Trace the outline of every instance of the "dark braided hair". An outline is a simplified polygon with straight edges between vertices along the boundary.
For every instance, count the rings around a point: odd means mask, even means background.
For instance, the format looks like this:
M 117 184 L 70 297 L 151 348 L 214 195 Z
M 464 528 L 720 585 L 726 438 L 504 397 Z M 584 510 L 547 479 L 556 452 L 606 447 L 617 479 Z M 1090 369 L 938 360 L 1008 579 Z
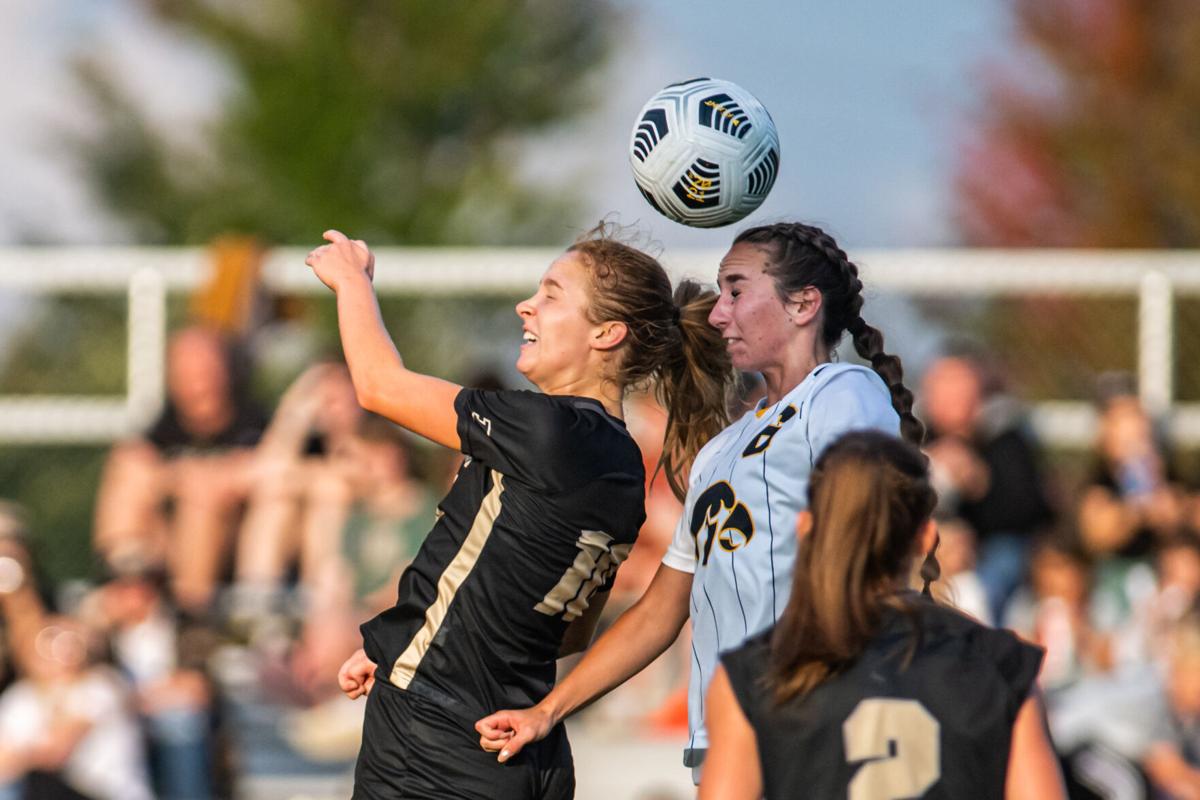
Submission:
M 824 319 L 822 335 L 824 344 L 831 349 L 839 343 L 844 332 L 850 332 L 856 352 L 868 362 L 888 387 L 894 407 L 900 417 L 902 438 L 919 445 L 924 440 L 925 427 L 912 412 L 913 394 L 904 384 L 901 359 L 885 352 L 883 333 L 869 324 L 861 317 L 863 285 L 856 266 L 831 236 L 818 227 L 799 223 L 777 223 L 748 229 L 737 236 L 733 244 L 746 243 L 760 246 L 768 250 L 771 259 L 765 271 L 774 279 L 777 292 L 786 304 L 793 294 L 811 286 L 822 292 Z

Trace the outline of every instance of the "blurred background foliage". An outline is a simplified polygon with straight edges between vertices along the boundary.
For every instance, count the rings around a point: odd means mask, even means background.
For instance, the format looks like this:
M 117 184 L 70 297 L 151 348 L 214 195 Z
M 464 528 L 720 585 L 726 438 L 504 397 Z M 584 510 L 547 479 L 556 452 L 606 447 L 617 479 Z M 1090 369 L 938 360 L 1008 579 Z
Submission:
M 202 244 L 221 234 L 246 233 L 274 243 L 310 242 L 325 228 L 341 227 L 377 244 L 489 244 L 545 242 L 563 234 L 553 226 L 568 197 L 519 181 L 514 153 L 522 138 L 588 110 L 599 93 L 591 81 L 610 50 L 614 22 L 606 2 L 564 3 L 554 0 L 482 0 L 466 4 L 427 0 L 261 0 L 252 4 L 206 0 L 152 0 L 160 20 L 217 53 L 234 82 L 217 117 L 203 131 L 164 131 L 141 112 L 99 55 L 81 52 L 76 73 L 93 103 L 100 123 L 93 135 L 74 141 L 82 167 L 109 208 L 133 227 L 142 243 Z
M 375 244 L 540 244 L 563 241 L 562 216 L 571 209 L 566 176 L 556 185 L 523 181 L 519 155 L 524 139 L 590 111 L 600 92 L 594 82 L 614 43 L 615 18 L 606 2 L 564 3 L 554 0 L 481 0 L 467 4 L 427 0 L 263 0 L 249 4 L 219 0 L 143 0 L 158 21 L 215 54 L 231 79 L 218 113 L 200 129 L 166 130 L 139 105 L 100 50 L 79 52 L 74 72 L 92 106 L 95 123 L 87 134 L 59 131 L 102 204 L 142 244 L 203 245 L 227 234 L 248 234 L 266 243 L 315 243 L 326 228 L 340 227 Z M 123 394 L 125 382 L 125 302 L 124 297 L 60 296 L 33 302 L 0 367 L 0 394 Z M 0 445 L 0 493 L 29 507 L 42 561 L 53 578 L 85 575 L 94 496 L 106 447 L 22 447 Z M 412 366 L 464 381 L 500 346 L 495 331 L 512 322 L 512 298 L 384 299 L 385 318 Z M 262 321 L 265 357 L 254 390 L 268 406 L 311 356 L 338 349 L 332 300 L 304 297 L 276 304 Z M 170 318 L 181 325 L 188 314 L 184 298 L 172 298 Z
M 1200 3 L 1188 0 L 1008 0 L 1017 48 L 1004 64 L 980 64 L 979 82 L 982 88 L 959 153 L 955 189 L 958 198 L 956 226 L 965 245 L 990 247 L 1189 248 L 1200 246 L 1200 40 Z M 1028 397 L 1091 399 L 1093 375 L 1102 370 L 1136 370 L 1136 303 L 1123 298 L 999 300 L 974 309 L 969 331 L 1003 356 L 1012 384 Z M 1180 400 L 1200 400 L 1200 373 L 1186 355 L 1200 350 L 1200 326 L 1196 298 L 1183 297 L 1176 305 L 1176 383 Z
M 341 227 L 377 245 L 561 243 L 570 233 L 561 222 L 572 209 L 565 174 L 548 183 L 521 176 L 519 154 L 526 139 L 590 112 L 603 93 L 601 67 L 623 40 L 617 14 L 608 2 L 377 0 L 344 3 L 333 0 L 140 0 L 159 22 L 211 53 L 230 78 L 220 106 L 207 123 L 185 130 L 165 128 L 141 108 L 99 48 L 78 53 L 75 73 L 97 120 L 89 134 L 70 133 L 70 153 L 107 209 L 142 244 L 207 244 L 223 234 L 249 234 L 268 244 L 312 244 L 326 227 Z M 1008 0 L 1014 48 L 1003 63 L 980 63 L 978 102 L 962 111 L 967 128 L 958 149 L 956 229 L 965 245 L 1011 247 L 1197 247 L 1200 240 L 1200 4 L 1189 0 Z M 968 334 L 1001 357 L 1016 392 L 1026 398 L 1088 398 L 1096 371 L 1135 368 L 1136 307 L 1128 298 L 1058 298 L 916 302 L 931 329 Z M 54 297 L 28 316 L 0 367 L 0 393 L 121 393 L 124 383 L 123 298 Z M 102 447 L 4 448 L 0 448 L 0 492 L 31 507 L 48 567 L 57 576 L 81 574 Z M 412 366 L 463 381 L 489 363 L 509 363 L 516 352 L 511 299 L 388 297 L 382 307 L 389 326 Z M 256 392 L 268 404 L 310 357 L 337 348 L 332 301 L 305 297 L 276 302 L 255 336 L 261 366 Z M 1177 303 L 1177 353 L 1200 350 L 1195 297 Z M 1181 399 L 1200 400 L 1200 371 L 1179 357 L 1177 380 Z M 174 298 L 170 316 L 179 324 L 188 315 L 183 298 Z
M 1200 93 L 1200 5 L 1193 0 L 1009 0 L 1018 49 L 1010 66 L 982 65 L 980 94 L 971 132 L 960 151 L 956 188 L 961 201 L 957 225 L 967 245 L 1009 247 L 1185 248 L 1200 245 Z

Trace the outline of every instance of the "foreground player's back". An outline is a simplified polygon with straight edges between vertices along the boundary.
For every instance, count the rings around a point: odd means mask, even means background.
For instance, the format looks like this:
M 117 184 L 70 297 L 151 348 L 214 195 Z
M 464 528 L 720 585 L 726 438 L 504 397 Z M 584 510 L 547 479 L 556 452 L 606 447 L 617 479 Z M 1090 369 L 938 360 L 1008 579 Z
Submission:
M 1003 798 L 1014 722 L 1036 676 L 1042 652 L 1006 631 L 989 629 L 952 610 L 913 593 L 903 597 L 911 612 L 890 611 L 880 631 L 854 665 L 803 696 L 778 705 L 766 677 L 769 666 L 770 631 L 722 659 L 738 700 L 757 735 L 766 797 L 847 797 L 857 800 L 884 798 Z

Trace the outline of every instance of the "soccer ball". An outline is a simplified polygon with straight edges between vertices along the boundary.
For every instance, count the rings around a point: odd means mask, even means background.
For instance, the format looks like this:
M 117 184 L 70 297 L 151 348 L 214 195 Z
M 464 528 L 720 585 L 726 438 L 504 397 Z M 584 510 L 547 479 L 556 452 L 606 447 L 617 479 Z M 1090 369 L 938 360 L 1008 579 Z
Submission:
M 631 136 L 630 158 L 636 184 L 645 198 L 657 211 L 677 222 L 698 227 L 717 227 L 738 221 L 762 204 L 775 182 L 780 162 L 780 149 L 777 131 L 767 109 L 751 94 L 732 82 L 706 78 L 698 78 L 667 86 L 652 97 L 639 114 Z

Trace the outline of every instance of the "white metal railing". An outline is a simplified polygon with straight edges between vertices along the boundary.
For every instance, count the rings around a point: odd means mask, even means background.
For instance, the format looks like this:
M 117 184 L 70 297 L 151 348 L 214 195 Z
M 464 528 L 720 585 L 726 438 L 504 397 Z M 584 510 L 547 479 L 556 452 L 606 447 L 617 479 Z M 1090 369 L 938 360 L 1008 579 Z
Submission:
M 927 296 L 1010 296 L 1048 294 L 1138 297 L 1138 378 L 1140 395 L 1149 408 L 1165 415 L 1172 436 L 1183 445 L 1200 444 L 1200 404 L 1173 404 L 1174 299 L 1181 294 L 1200 294 L 1200 251 L 1140 251 L 917 249 L 854 251 L 868 288 Z M 67 293 L 125 293 L 128 299 L 128 383 L 125 397 L 47 396 L 0 397 L 0 442 L 106 442 L 144 426 L 162 403 L 167 294 L 196 288 L 209 272 L 208 253 L 201 248 L 69 247 L 65 248 L 0 248 L 0 292 Z M 377 251 L 376 287 L 383 294 L 518 294 L 528 291 L 560 250 L 541 248 L 384 248 Z M 1059 446 L 1087 446 L 1094 432 L 1095 416 L 1090 403 L 1048 400 L 1032 407 L 1033 423 L 1044 441 Z M 305 248 L 274 249 L 264 264 L 263 279 L 268 289 L 293 293 L 317 293 L 326 291 L 303 264 Z M 673 250 L 662 259 L 675 278 L 687 276 L 712 281 L 722 250 Z

